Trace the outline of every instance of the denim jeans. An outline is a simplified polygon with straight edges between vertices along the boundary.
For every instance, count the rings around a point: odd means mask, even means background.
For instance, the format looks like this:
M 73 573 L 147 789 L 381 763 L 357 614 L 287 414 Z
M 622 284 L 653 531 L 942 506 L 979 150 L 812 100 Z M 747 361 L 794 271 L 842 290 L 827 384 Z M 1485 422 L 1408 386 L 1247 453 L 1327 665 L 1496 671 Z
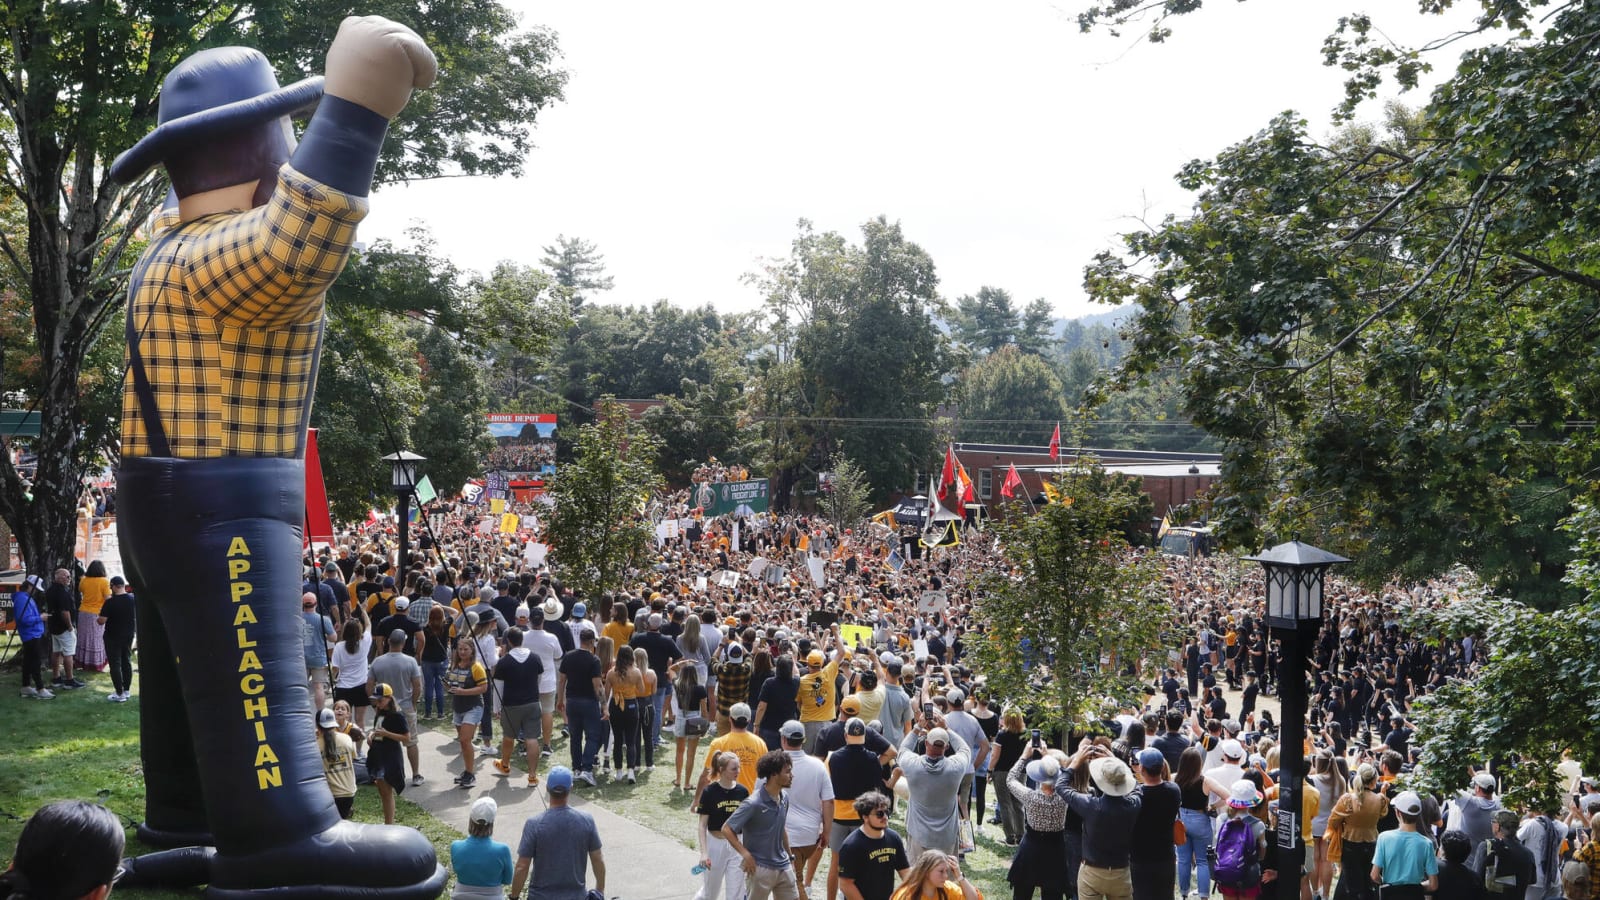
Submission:
M 597 700 L 586 698 L 576 698 L 569 696 L 566 701 L 566 717 L 569 728 L 569 747 L 571 755 L 571 764 L 574 771 L 594 773 L 597 757 L 604 739 L 604 723 L 601 719 L 601 710 Z
M 421 667 L 423 686 L 423 698 L 422 707 L 424 715 L 431 716 L 436 714 L 443 715 L 446 711 L 444 683 L 444 675 L 448 667 L 447 662 L 421 662 Z
M 671 680 L 663 678 L 660 687 L 651 699 L 650 703 L 653 713 L 650 731 L 643 734 L 643 742 L 659 744 L 664 706 L 673 689 Z
M 1213 825 L 1211 817 L 1203 812 L 1180 808 L 1180 819 L 1184 824 L 1187 834 L 1187 842 L 1177 847 L 1177 860 L 1179 893 L 1186 896 L 1190 890 L 1191 869 L 1195 870 L 1197 877 L 1196 887 L 1202 897 L 1210 897 L 1211 873 L 1207 853 L 1213 839 Z

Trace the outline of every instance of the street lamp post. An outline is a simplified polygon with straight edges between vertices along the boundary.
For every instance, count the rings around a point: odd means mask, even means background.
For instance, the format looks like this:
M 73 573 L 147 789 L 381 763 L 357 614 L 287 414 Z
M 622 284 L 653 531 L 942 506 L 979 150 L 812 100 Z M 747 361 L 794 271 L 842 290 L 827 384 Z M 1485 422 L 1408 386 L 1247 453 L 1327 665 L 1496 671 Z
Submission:
M 1305 775 L 1304 748 L 1307 712 L 1306 667 L 1307 650 L 1311 646 L 1322 623 L 1325 573 L 1333 565 L 1350 560 L 1295 540 L 1244 559 L 1262 563 L 1266 578 L 1266 604 L 1265 625 L 1277 633 L 1282 647 L 1282 668 L 1278 675 L 1280 694 L 1280 732 L 1279 810 L 1275 824 L 1279 873 L 1301 872 L 1305 851 L 1300 823 Z M 1297 888 L 1286 896 L 1298 896 Z
M 425 461 L 425 457 L 406 451 L 398 451 L 382 458 L 392 464 L 392 486 L 397 495 L 398 531 L 399 550 L 396 582 L 397 586 L 402 585 L 408 566 L 408 534 L 409 502 L 414 492 L 417 481 L 416 472 L 417 464 Z

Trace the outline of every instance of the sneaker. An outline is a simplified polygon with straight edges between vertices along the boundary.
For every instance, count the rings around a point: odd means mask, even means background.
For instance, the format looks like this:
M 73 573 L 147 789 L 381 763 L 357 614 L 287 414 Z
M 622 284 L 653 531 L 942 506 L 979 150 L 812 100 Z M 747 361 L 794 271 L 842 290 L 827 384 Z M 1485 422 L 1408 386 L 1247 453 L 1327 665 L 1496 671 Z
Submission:
M 654 767 L 653 765 L 645 765 L 640 771 L 644 773 L 649 773 L 653 771 Z
M 30 699 L 38 699 L 39 695 L 39 691 L 33 687 L 29 686 L 21 689 L 20 697 Z
M 626 774 L 627 782 L 630 784 L 637 784 L 637 775 L 635 770 L 629 769 Z
M 500 759 L 493 759 L 493 767 L 502 775 L 508 775 L 512 769 L 509 763 Z
M 592 772 L 585 771 L 578 774 L 577 779 L 581 781 L 587 786 L 592 788 L 597 786 L 596 780 Z
M 41 687 L 37 692 L 37 699 L 46 700 L 54 698 L 55 694 L 51 691 Z
M 465 776 L 464 774 L 460 774 L 453 777 L 453 783 L 460 784 L 462 780 Z
M 72 689 L 81 689 L 87 687 L 86 683 L 76 678 L 72 678 L 64 684 Z
M 550 749 L 547 747 L 541 750 L 541 758 L 549 758 L 552 754 Z
M 460 787 L 464 789 L 469 789 L 475 786 L 475 775 L 472 773 L 465 773 L 459 783 Z
M 106 697 L 108 702 L 114 702 L 112 703 L 122 702 L 121 694 L 117 693 L 112 693 Z
M 424 775 L 417 773 L 412 776 L 411 785 L 414 787 L 421 786 L 424 781 Z

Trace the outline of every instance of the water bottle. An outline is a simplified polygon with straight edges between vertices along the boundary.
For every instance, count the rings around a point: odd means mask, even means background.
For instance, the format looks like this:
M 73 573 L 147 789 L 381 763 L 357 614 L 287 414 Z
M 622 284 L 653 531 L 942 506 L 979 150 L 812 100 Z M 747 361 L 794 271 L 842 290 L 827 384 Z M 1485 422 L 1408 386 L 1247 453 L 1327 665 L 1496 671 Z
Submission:
M 698 876 L 706 872 L 708 868 L 704 863 L 697 863 L 691 870 L 691 875 Z

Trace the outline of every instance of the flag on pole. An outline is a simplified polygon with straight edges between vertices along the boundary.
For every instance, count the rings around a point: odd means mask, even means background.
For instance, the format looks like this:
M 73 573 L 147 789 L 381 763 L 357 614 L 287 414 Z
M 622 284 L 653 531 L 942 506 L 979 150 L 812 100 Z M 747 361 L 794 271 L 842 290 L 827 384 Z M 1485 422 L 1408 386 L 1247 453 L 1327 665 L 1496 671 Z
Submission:
M 1055 462 L 1059 462 L 1060 456 L 1061 439 L 1059 422 L 1057 423 L 1049 443 L 1049 458 Z
M 1157 536 L 1158 540 L 1165 537 L 1172 527 L 1170 516 L 1170 511 L 1163 516 L 1159 526 Z
M 956 521 L 947 519 L 945 529 L 934 540 L 929 540 L 929 535 L 925 534 L 920 540 L 922 546 L 926 548 L 957 545 L 961 543 Z
M 957 462 L 956 482 L 957 489 L 955 492 L 959 502 L 963 504 L 975 502 L 975 492 L 973 482 L 962 464 Z
M 956 481 L 957 462 L 953 452 L 953 445 L 947 445 L 947 453 L 936 494 L 937 499 L 945 499 L 948 487 Z
M 1011 463 L 1000 490 L 1002 497 L 1010 499 L 1015 497 L 1015 491 L 1024 485 L 1015 467 L 1014 463 Z
M 423 504 L 431 502 L 437 498 L 437 493 L 428 476 L 424 475 L 416 484 L 415 489 L 415 493 L 416 499 L 419 504 Z

